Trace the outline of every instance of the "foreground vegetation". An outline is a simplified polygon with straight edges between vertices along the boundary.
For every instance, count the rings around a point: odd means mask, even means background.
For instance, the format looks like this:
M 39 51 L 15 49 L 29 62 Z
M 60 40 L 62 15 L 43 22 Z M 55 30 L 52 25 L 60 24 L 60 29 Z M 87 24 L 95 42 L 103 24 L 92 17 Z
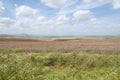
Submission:
M 0 80 L 120 80 L 120 58 L 119 51 L 115 51 L 111 52 L 107 51 L 85 51 L 73 52 L 59 51 L 55 51 L 37 52 L 22 52 L 17 50 L 11 51 L 0 50 Z

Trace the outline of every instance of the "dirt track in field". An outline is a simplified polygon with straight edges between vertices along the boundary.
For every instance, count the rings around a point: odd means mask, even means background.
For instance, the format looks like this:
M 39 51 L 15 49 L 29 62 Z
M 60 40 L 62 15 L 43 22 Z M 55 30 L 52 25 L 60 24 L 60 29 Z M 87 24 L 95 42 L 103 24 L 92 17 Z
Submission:
M 70 39 L 61 39 L 49 41 L 45 40 L 40 40 L 24 39 L 12 39 L 0 38 L 0 49 L 19 49 L 29 51 L 40 51 L 55 50 L 71 50 L 69 51 L 73 50 L 71 51 L 76 50 L 116 50 L 114 49 L 120 50 L 120 39 L 72 39 L 74 40 Z

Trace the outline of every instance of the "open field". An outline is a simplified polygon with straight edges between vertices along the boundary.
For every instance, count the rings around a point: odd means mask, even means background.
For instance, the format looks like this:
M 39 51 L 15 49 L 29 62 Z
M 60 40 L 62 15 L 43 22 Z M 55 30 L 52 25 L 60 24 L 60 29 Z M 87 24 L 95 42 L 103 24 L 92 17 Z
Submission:
M 0 80 L 120 80 L 120 39 L 40 39 L 42 40 L 36 39 L 13 39 L 1 38 L 0 41 Z
M 54 51 L 42 52 L 24 52 L 14 51 L 0 50 L 0 80 L 120 80 L 120 55 L 115 55 L 114 52 L 111 54 L 110 55 L 108 51 L 102 51 L 103 54 L 99 51 L 96 52 L 92 51 L 87 52 L 89 51 L 69 52 Z
M 75 51 L 86 50 L 120 50 L 120 39 L 57 39 L 49 40 L 45 39 L 47 40 L 29 39 L 14 39 L 0 38 L 0 49 L 4 50 L 5 48 L 5 50 L 12 49 L 18 49 L 28 51 L 42 51 L 57 50 L 62 50 L 73 51 L 77 50 Z

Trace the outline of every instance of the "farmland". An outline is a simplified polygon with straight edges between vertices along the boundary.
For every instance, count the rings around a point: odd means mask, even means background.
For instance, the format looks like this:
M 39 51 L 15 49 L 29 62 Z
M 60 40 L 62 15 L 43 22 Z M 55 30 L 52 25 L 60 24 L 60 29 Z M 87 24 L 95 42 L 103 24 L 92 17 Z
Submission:
M 1 38 L 0 41 L 0 80 L 120 80 L 120 39 L 57 39 L 51 40 L 45 39 L 47 40 L 40 39 L 42 40 L 36 39 L 11 39 Z

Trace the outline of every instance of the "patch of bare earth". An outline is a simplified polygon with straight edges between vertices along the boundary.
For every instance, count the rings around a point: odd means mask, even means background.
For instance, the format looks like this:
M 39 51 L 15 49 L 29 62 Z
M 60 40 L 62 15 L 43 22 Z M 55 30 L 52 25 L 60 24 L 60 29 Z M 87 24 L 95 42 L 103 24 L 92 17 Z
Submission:
M 71 51 L 76 50 L 80 51 L 78 50 L 116 50 L 114 49 L 120 50 L 120 39 L 75 39 L 71 40 L 73 39 L 68 40 L 70 39 L 55 40 L 51 41 L 43 40 L 25 39 L 12 39 L 0 38 L 0 49 L 15 49 L 17 48 L 28 51 L 40 51 L 55 50 L 69 50 Z

